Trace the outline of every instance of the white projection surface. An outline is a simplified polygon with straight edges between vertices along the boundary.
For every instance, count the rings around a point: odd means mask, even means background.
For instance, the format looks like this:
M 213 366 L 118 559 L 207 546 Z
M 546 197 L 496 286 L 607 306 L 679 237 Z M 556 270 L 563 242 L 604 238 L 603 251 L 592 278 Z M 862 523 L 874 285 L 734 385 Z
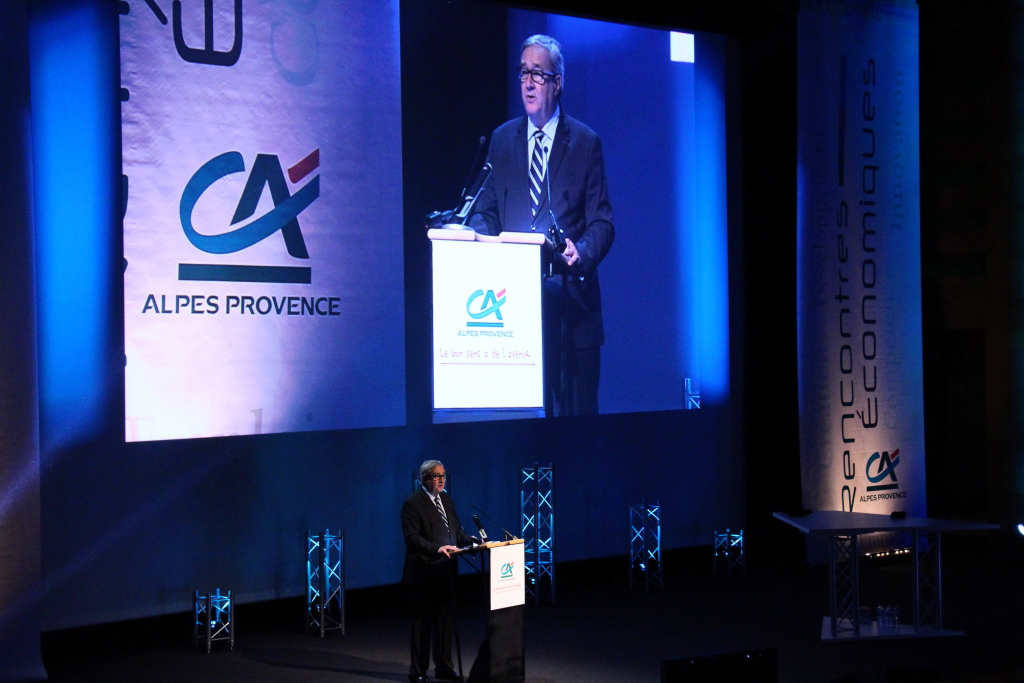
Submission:
M 543 373 L 541 315 L 540 247 L 535 245 L 433 240 L 433 335 L 434 409 L 539 408 L 543 403 Z
M 338 12 L 333 3 L 216 3 L 207 18 L 203 3 L 181 3 L 163 24 L 139 2 L 120 21 L 124 187 L 127 191 L 124 217 L 125 439 L 131 441 L 398 425 L 405 423 L 404 305 L 402 251 L 401 102 L 398 1 L 356 0 Z

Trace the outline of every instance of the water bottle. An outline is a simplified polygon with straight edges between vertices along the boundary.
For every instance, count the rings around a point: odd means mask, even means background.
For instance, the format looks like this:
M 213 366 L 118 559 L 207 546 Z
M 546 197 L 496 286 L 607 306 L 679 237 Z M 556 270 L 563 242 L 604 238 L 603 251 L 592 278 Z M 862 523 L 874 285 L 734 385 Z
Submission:
M 897 605 L 892 608 L 892 626 L 895 630 L 899 629 L 900 622 L 899 617 L 899 609 Z
M 886 609 L 883 605 L 879 604 L 876 608 L 876 627 L 878 631 L 882 631 L 886 625 Z

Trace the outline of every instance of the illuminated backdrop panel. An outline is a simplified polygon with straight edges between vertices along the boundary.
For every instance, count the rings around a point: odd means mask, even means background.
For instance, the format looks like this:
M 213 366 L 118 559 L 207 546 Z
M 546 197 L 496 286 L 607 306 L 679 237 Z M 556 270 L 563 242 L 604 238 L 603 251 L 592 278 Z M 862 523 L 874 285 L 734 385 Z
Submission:
M 130 441 L 404 424 L 405 415 L 400 82 L 397 3 L 366 0 L 337 13 L 330 3 L 217 3 L 208 17 L 201 5 L 174 3 L 172 16 L 159 15 L 137 2 L 121 20 L 122 146 L 127 201 L 124 210 L 124 301 L 126 365 L 125 438 Z
M 921 334 L 918 72 L 918 9 L 913 2 L 873 3 L 807 3 L 799 14 L 798 195 L 798 332 L 800 427 L 803 504 L 812 509 L 886 513 L 900 509 L 916 515 L 926 514 Z

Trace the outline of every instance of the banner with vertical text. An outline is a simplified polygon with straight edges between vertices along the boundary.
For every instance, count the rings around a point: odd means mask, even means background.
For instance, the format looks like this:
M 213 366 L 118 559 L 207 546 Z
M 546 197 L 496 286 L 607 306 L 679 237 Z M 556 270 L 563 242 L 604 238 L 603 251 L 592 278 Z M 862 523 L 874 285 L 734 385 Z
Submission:
M 803 504 L 810 509 L 886 513 L 902 510 L 914 516 L 926 515 L 921 332 L 918 69 L 918 8 L 912 0 L 857 2 L 850 0 L 807 0 L 798 15 L 798 327 L 800 439 Z

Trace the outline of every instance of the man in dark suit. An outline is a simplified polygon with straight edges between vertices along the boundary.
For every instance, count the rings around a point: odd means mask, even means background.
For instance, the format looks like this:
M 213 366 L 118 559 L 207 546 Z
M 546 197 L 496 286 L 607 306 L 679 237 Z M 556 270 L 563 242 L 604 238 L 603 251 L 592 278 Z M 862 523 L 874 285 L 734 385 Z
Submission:
M 600 138 L 587 125 L 564 114 L 559 105 L 563 89 L 564 69 L 560 44 L 550 36 L 536 35 L 525 40 L 517 73 L 526 115 L 503 124 L 492 135 L 488 156 L 492 169 L 469 223 L 476 231 L 496 235 L 503 231 L 536 232 L 549 235 L 556 248 L 547 250 L 543 276 L 544 318 L 545 406 L 547 414 L 597 414 L 601 345 L 605 342 L 597 266 L 605 258 L 615 237 Z M 560 384 L 562 314 L 566 316 L 567 371 L 570 382 L 562 401 L 554 400 Z
M 448 681 L 462 680 L 455 671 L 451 655 L 452 636 L 454 627 L 454 578 L 457 574 L 457 559 L 450 556 L 451 552 L 479 541 L 467 534 L 459 522 L 454 505 L 449 495 L 444 492 L 447 478 L 443 464 L 435 460 L 428 460 L 421 465 L 419 472 L 420 489 L 406 499 L 401 508 L 401 523 L 406 549 L 402 581 L 408 590 L 412 612 L 411 659 L 409 678 L 413 683 L 429 683 L 427 672 L 432 653 L 436 679 Z

